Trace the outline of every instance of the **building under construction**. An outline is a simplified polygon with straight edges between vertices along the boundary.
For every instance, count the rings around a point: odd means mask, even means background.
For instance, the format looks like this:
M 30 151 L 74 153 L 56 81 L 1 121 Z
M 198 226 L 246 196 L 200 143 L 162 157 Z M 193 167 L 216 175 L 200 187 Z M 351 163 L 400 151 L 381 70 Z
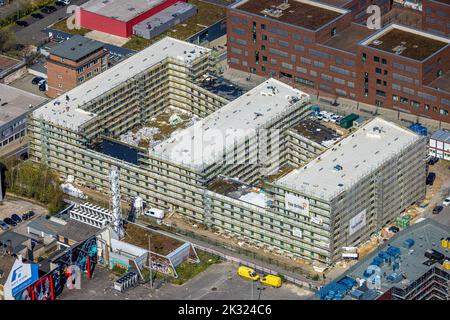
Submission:
M 259 246 L 265 246 L 284 254 L 330 263 L 339 259 L 340 247 L 358 244 L 391 220 L 410 204 L 424 196 L 425 187 L 425 142 L 414 133 L 381 119 L 375 119 L 353 134 L 328 147 L 341 138 L 333 135 L 323 137 L 329 142 L 316 141 L 316 134 L 306 135 L 303 123 L 310 113 L 309 95 L 271 78 L 231 102 L 199 85 L 213 64 L 209 49 L 170 38 L 164 38 L 156 43 L 33 112 L 30 122 L 31 139 L 30 146 L 31 159 L 47 164 L 63 176 L 73 175 L 79 184 L 106 192 L 110 190 L 110 171 L 118 171 L 121 198 L 130 201 L 138 196 L 151 206 L 176 212 L 188 218 L 238 235 Z

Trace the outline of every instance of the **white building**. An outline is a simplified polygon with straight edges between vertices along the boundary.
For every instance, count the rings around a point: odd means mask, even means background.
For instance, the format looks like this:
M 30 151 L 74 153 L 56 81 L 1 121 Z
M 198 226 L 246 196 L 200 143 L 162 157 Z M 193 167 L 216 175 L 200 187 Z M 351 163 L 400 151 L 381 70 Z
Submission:
M 429 141 L 429 154 L 433 156 L 437 157 L 441 159 L 450 160 L 450 131 L 443 130 L 439 130 L 432 134 Z

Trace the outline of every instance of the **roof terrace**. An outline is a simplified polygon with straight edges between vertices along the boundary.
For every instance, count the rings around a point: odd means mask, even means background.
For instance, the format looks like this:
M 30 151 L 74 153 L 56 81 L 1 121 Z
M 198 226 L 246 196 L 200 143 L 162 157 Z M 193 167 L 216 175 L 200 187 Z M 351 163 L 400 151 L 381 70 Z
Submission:
M 268 199 L 265 193 L 258 187 L 248 185 L 236 179 L 230 178 L 218 178 L 212 181 L 208 186 L 208 190 L 230 197 L 236 199 L 238 199 L 263 208 L 267 207 L 267 203 Z
M 450 39 L 448 39 L 410 28 L 394 24 L 389 26 L 365 41 L 362 44 L 376 49 L 415 60 L 422 61 L 426 59 L 438 51 L 445 47 L 450 43 Z
M 348 11 L 328 5 L 309 1 L 289 0 L 291 1 L 279 0 L 248 0 L 238 3 L 234 8 L 253 14 L 265 17 L 269 17 L 276 20 L 311 30 L 316 30 L 332 21 Z

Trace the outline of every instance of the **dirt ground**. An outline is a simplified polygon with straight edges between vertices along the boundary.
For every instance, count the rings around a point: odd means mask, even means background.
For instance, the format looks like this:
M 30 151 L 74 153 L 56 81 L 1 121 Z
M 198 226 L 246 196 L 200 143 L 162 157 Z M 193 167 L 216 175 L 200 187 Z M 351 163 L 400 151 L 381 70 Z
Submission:
M 126 227 L 125 232 L 125 236 L 124 241 L 133 244 L 142 248 L 148 248 L 148 244 L 149 242 L 148 238 L 150 235 L 151 250 L 162 255 L 166 255 L 182 245 L 182 242 L 175 239 L 164 236 L 160 234 L 151 232 L 148 230 L 133 224 L 128 223 Z

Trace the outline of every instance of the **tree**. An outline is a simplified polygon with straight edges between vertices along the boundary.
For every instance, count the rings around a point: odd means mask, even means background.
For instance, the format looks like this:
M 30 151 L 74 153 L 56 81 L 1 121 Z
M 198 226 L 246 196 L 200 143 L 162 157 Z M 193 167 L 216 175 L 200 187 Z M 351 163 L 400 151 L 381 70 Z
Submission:
M 16 39 L 15 34 L 8 29 L 2 29 L 4 30 L 0 30 L 0 52 L 7 52 L 15 49 L 16 45 Z

